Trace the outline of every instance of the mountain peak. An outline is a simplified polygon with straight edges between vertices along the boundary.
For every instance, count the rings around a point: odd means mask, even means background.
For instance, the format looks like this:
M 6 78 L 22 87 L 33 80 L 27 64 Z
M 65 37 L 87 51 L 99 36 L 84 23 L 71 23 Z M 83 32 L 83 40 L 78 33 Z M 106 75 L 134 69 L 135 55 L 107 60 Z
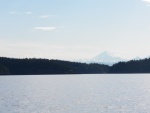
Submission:
M 106 64 L 111 65 L 120 61 L 126 61 L 126 60 L 120 57 L 116 54 L 106 51 L 105 51 L 101 53 L 97 56 L 91 59 L 92 62 Z
M 127 60 L 120 57 L 119 56 L 118 54 L 115 54 L 111 52 L 105 51 L 96 56 L 91 59 L 83 60 L 83 59 L 78 62 L 82 62 L 91 63 L 96 63 L 110 65 L 110 66 L 118 62 L 123 61 L 127 61 Z
M 110 52 L 106 51 L 105 51 L 101 53 L 97 56 L 114 56 L 114 54 Z
M 92 59 L 98 59 L 103 58 L 107 59 L 105 58 L 118 58 L 120 57 L 116 54 L 106 51 L 105 51 L 101 53 Z

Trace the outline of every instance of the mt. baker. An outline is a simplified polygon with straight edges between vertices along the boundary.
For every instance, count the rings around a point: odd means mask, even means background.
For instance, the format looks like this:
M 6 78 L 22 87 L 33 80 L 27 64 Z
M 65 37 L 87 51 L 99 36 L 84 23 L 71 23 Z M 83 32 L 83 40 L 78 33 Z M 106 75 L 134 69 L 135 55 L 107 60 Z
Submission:
M 94 57 L 91 59 L 87 59 L 81 60 L 83 59 L 79 60 L 79 62 L 92 63 L 96 63 L 110 65 L 110 66 L 121 61 L 127 61 L 127 60 L 120 57 L 112 53 L 105 51 L 103 52 L 95 57 Z

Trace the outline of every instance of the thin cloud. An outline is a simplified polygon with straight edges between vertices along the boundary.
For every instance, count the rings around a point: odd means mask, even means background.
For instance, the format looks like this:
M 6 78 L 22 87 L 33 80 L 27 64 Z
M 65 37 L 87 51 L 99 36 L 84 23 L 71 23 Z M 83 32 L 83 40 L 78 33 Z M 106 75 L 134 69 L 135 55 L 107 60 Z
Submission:
M 56 29 L 58 27 L 35 27 L 34 30 L 47 31 L 52 31 Z
M 8 12 L 11 14 L 15 14 L 15 12 Z
M 150 4 L 150 0 L 141 0 L 143 1 Z
M 33 13 L 31 12 L 24 12 L 29 15 Z
M 41 16 L 39 17 L 44 19 L 45 18 L 51 18 L 56 16 L 54 15 L 43 15 Z
M 9 12 L 11 14 L 15 14 L 13 15 L 17 14 L 15 15 L 20 14 L 22 13 L 17 12 Z
M 33 12 L 27 11 L 29 12 L 14 12 L 12 11 L 8 13 L 16 15 L 23 14 L 31 15 Z

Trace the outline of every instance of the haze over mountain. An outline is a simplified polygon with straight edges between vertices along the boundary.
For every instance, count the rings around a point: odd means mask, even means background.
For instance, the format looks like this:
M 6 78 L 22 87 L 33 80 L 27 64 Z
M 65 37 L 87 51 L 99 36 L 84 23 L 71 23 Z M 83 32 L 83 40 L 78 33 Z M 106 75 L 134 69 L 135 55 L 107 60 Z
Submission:
M 76 61 L 84 63 L 94 63 L 105 64 L 111 66 L 116 63 L 120 62 L 121 61 L 125 62 L 131 60 L 138 60 L 143 59 L 141 57 L 137 56 L 133 58 L 129 59 L 122 58 L 119 54 L 112 53 L 112 52 L 105 51 L 96 56 L 90 59 L 84 59 L 76 60 Z
M 126 59 L 122 58 L 118 55 L 107 51 L 105 51 L 96 56 L 90 59 L 81 59 L 77 61 L 79 62 L 92 63 L 96 63 L 110 65 L 110 66 L 121 61 L 129 61 Z
M 91 62 L 95 63 L 99 63 L 103 64 L 112 65 L 121 61 L 127 61 L 127 59 L 122 58 L 115 54 L 110 52 L 105 51 L 95 57 L 91 59 Z
M 133 60 L 139 60 L 143 58 L 141 58 L 137 56 L 138 57 L 133 58 Z

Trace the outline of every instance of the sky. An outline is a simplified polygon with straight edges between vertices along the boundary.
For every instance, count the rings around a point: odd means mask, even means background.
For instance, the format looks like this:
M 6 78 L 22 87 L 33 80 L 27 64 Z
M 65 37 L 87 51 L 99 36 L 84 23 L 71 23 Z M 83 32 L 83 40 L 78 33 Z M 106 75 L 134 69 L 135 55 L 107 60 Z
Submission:
M 104 51 L 109 51 L 115 53 L 120 54 L 121 57 L 129 59 L 138 56 L 143 57 L 150 56 L 150 0 L 96 0 L 0 0 L 0 56 L 6 57 L 25 58 L 45 58 L 52 59 L 71 60 L 78 59 L 91 58 L 99 54 Z

